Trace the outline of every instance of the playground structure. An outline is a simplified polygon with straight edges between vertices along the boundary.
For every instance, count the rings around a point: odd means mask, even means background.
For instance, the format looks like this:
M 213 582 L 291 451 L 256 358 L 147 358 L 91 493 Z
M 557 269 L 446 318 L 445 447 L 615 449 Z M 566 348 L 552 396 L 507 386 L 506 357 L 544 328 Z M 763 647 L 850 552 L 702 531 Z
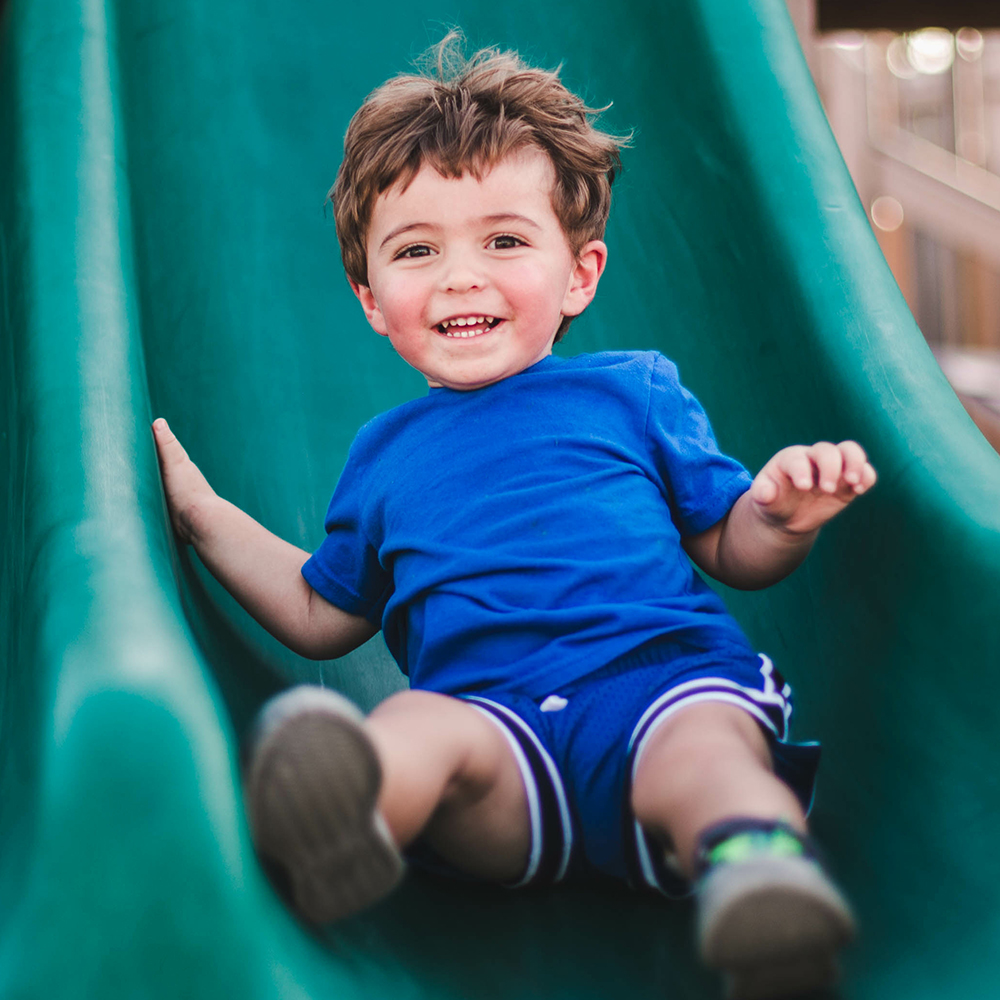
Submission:
M 8 0 L 0 14 L 0 516 L 4 527 L 0 595 L 0 996 L 7 998 L 364 998 L 456 1000 L 716 997 L 720 987 L 692 956 L 689 907 L 598 884 L 519 894 L 412 875 L 395 898 L 314 938 L 298 927 L 266 883 L 249 844 L 239 788 L 238 738 L 261 701 L 291 680 L 327 683 L 368 707 L 404 682 L 377 639 L 343 660 L 319 665 L 295 658 L 263 634 L 173 541 L 165 516 L 149 422 L 165 414 L 216 488 L 279 534 L 307 548 L 319 542 L 325 506 L 357 426 L 423 388 L 367 325 L 342 276 L 324 194 L 336 171 L 344 126 L 366 93 L 458 22 L 473 42 L 518 48 L 533 63 L 554 66 L 593 103 L 616 102 L 605 118 L 611 129 L 637 128 L 609 225 L 610 265 L 599 296 L 559 349 L 660 348 L 710 411 L 722 446 L 753 468 L 787 442 L 854 437 L 865 444 L 880 475 L 878 488 L 826 530 L 806 566 L 761 594 L 726 594 L 732 610 L 797 688 L 796 734 L 826 746 L 814 826 L 858 912 L 862 937 L 845 959 L 844 997 L 925 1000 L 991 998 L 1000 986 L 1000 795 L 997 726 L 1000 674 L 1000 462 L 950 391 L 889 274 L 829 131 L 781 0 L 628 0 L 613 13 L 595 0 L 348 7 L 309 0 L 170 0 Z

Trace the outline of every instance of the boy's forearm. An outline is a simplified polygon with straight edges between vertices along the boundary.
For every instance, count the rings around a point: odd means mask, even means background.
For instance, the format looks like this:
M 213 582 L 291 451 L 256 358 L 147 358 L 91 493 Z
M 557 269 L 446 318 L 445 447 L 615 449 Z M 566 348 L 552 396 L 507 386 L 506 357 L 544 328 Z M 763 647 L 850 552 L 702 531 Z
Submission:
M 152 425 L 172 525 L 180 542 L 192 544 L 207 567 L 259 623 L 291 649 L 313 659 L 340 657 L 372 636 L 377 629 L 364 618 L 344 612 L 317 595 L 300 574 L 308 554 L 274 535 L 237 507 L 218 496 L 190 458 L 163 418 L 157 418 Z
M 714 577 L 729 586 L 745 590 L 761 589 L 779 581 L 788 575 L 803 562 L 819 533 L 819 529 L 805 533 L 794 533 L 779 525 L 769 522 L 760 512 L 748 491 L 738 499 L 727 516 L 719 525 L 714 550 L 714 566 L 702 566 Z
M 341 611 L 319 598 L 301 575 L 301 568 L 309 554 L 273 534 L 236 506 L 215 495 L 188 512 L 192 544 L 205 565 L 251 616 L 280 641 L 302 655 L 313 658 L 331 658 L 349 652 L 375 632 L 364 620 Z

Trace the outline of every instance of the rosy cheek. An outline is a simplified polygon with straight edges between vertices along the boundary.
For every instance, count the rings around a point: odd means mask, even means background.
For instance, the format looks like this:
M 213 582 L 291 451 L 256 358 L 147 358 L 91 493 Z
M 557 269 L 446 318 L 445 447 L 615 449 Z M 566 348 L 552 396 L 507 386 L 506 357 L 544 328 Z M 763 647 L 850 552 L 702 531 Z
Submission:
M 381 291 L 380 302 L 386 316 L 401 319 L 407 317 L 413 310 L 414 306 L 412 294 L 408 293 L 407 288 L 392 284 L 387 284 Z

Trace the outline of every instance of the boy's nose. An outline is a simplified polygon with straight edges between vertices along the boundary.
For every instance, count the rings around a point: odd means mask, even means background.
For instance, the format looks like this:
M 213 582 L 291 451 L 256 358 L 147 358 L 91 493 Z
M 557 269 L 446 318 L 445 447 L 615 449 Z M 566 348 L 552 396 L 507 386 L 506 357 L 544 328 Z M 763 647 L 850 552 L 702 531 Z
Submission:
M 445 290 L 451 292 L 465 292 L 481 288 L 486 284 L 486 277 L 484 271 L 467 258 L 456 258 L 446 262 L 442 277 L 442 285 Z

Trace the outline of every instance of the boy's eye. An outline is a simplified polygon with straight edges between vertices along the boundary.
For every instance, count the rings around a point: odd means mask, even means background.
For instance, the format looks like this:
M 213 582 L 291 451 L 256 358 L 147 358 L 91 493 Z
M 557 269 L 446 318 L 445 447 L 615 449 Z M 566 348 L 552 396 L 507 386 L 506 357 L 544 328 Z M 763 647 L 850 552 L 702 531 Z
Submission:
M 518 237 L 508 234 L 503 234 L 495 237 L 491 240 L 489 244 L 491 248 L 501 250 L 514 248 L 520 246 L 526 245 L 524 241 Z
M 416 258 L 428 256 L 432 252 L 429 246 L 422 244 L 414 244 L 403 248 L 393 255 L 393 259 L 410 258 Z

